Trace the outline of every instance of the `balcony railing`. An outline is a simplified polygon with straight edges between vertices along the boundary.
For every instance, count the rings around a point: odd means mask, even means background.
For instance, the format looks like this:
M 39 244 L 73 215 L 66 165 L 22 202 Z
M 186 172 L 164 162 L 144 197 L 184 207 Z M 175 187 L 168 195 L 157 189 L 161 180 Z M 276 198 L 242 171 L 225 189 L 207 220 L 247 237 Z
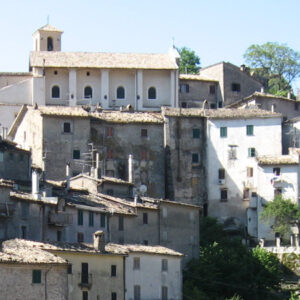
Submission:
M 78 273 L 78 278 L 79 282 L 78 285 L 80 288 L 89 288 L 87 289 L 91 288 L 93 282 L 93 278 L 91 273 Z
M 50 212 L 49 215 L 48 220 L 48 224 L 58 226 L 66 226 L 71 225 L 73 221 L 73 218 L 72 214 L 64 212 Z
M 14 213 L 15 207 L 14 209 L 14 204 L 0 203 L 0 218 L 6 218 L 12 216 Z

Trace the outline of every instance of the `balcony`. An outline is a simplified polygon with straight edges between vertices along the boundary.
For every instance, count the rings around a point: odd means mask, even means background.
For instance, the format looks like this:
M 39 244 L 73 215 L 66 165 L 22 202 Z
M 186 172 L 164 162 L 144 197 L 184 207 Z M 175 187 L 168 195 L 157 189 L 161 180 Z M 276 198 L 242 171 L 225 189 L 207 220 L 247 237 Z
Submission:
M 14 204 L 0 203 L 0 218 L 7 218 L 13 215 L 14 213 L 15 207 L 14 209 Z
M 90 289 L 92 285 L 93 281 L 92 274 L 90 273 L 86 274 L 88 273 L 78 273 L 78 279 L 79 281 L 78 286 L 81 288 L 85 288 Z
M 73 218 L 72 214 L 64 212 L 50 212 L 48 218 L 48 223 L 49 225 L 60 226 L 67 226 L 72 224 L 73 222 Z

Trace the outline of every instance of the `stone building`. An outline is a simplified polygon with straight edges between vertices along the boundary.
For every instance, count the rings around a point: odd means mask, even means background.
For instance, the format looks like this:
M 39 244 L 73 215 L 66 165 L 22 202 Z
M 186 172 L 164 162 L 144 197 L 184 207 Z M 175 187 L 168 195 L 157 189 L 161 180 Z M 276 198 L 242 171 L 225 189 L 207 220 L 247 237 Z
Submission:
M 16 239 L 3 242 L 1 246 L 0 257 L 0 281 L 1 299 L 6 300 L 29 299 L 68 300 L 68 281 L 67 274 L 68 262 L 64 259 L 41 249 L 34 247 L 26 241 Z

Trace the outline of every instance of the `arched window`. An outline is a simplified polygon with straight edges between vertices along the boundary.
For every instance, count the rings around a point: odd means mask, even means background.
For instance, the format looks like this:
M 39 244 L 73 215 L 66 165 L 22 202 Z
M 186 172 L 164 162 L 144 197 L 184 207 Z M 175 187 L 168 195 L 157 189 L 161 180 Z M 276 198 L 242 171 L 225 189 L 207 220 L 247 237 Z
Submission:
M 84 98 L 87 99 L 91 99 L 92 97 L 93 91 L 91 87 L 90 86 L 86 86 L 84 89 Z
M 59 86 L 53 86 L 52 89 L 52 98 L 60 98 L 60 90 Z
M 124 87 L 121 86 L 117 88 L 117 99 L 125 99 L 125 91 Z
M 50 37 L 48 37 L 47 40 L 47 50 L 49 51 L 53 51 L 53 39 Z
M 150 87 L 148 90 L 148 99 L 156 99 L 156 91 L 155 87 Z

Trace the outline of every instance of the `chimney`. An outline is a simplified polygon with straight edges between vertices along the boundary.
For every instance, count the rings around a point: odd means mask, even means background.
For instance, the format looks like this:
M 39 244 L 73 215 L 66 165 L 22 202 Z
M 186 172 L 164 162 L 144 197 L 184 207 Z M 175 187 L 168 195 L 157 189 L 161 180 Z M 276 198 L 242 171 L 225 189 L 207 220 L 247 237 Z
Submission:
M 290 99 L 291 99 L 291 91 L 289 91 L 287 95 L 287 98 Z
M 262 85 L 260 92 L 263 93 L 265 92 L 264 87 Z
M 243 65 L 240 65 L 240 70 L 243 72 L 245 72 L 246 68 L 245 64 L 241 64 Z
M 38 200 L 39 192 L 39 179 L 41 170 L 40 169 L 36 167 L 32 167 L 32 194 L 36 200 L 37 198 Z
M 131 183 L 133 183 L 133 156 L 134 155 L 130 154 L 128 160 L 128 181 Z
M 94 248 L 96 251 L 105 252 L 105 235 L 104 231 L 99 230 L 94 233 Z
M 68 163 L 70 162 L 66 163 L 66 190 L 69 190 L 70 188 L 70 163 Z

